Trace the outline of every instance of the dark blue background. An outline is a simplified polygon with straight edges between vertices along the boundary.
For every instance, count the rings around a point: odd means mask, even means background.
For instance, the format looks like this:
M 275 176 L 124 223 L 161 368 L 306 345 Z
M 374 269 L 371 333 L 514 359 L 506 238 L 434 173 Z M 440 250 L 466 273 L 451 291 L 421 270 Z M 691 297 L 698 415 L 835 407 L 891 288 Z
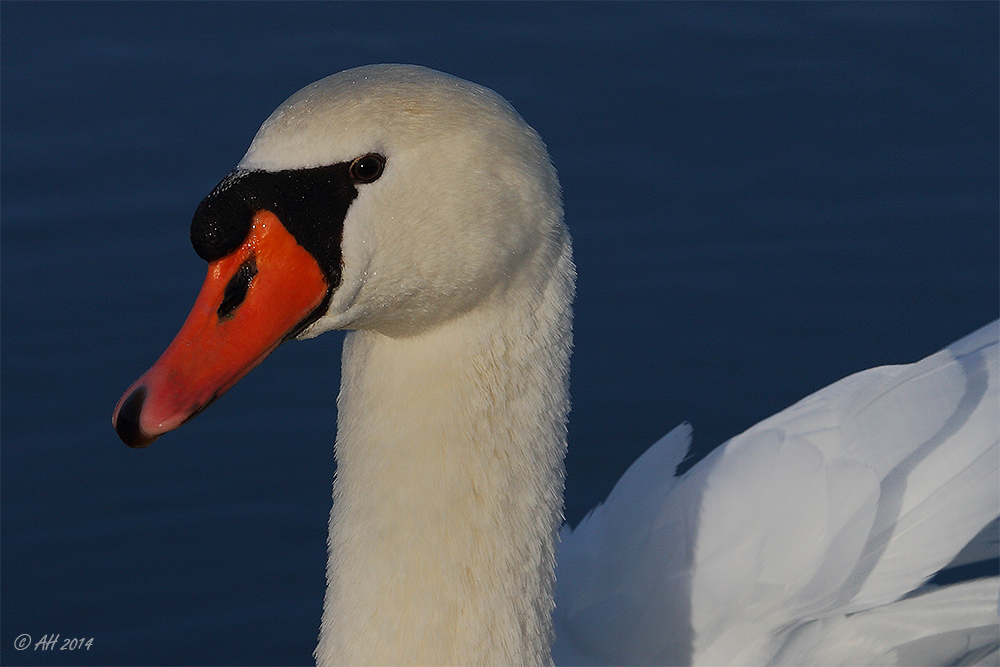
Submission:
M 487 85 L 507 97 L 546 140 L 561 175 L 579 271 L 566 516 L 574 522 L 606 494 L 627 465 L 668 428 L 691 419 L 699 447 L 708 448 L 845 374 L 875 365 L 916 360 L 998 316 L 998 7 L 996 3 L 810 4 L 3 4 L 1 18 L 2 257 L 2 592 L 0 654 L 3 664 L 304 664 L 310 662 L 322 604 L 340 335 L 286 345 L 202 416 L 144 451 L 127 450 L 111 430 L 110 413 L 120 393 L 155 360 L 180 325 L 205 275 L 186 238 L 190 217 L 200 198 L 238 162 L 260 123 L 286 97 L 307 83 L 347 67 L 380 61 L 417 62 Z M 89 652 L 13 651 L 20 634 L 95 638 Z

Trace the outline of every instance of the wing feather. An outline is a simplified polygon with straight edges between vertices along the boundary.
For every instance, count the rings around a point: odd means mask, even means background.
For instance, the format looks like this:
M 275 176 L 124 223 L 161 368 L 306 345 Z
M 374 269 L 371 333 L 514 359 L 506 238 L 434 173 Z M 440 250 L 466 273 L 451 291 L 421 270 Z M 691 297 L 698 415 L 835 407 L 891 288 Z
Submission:
M 908 659 L 931 644 L 956 660 L 974 660 L 997 651 L 988 630 L 982 630 L 983 608 L 992 604 L 995 625 L 997 578 L 927 592 L 926 581 L 943 567 L 978 560 L 995 548 L 1000 499 L 997 480 L 1000 445 L 998 325 L 996 321 L 934 355 L 911 365 L 880 367 L 852 375 L 812 395 L 727 442 L 679 478 L 672 474 L 690 444 L 690 426 L 677 427 L 634 463 L 607 500 L 573 531 L 564 528 L 558 568 L 555 659 L 580 664 L 764 664 L 820 654 L 848 634 L 886 661 Z M 909 635 L 888 629 L 924 618 L 924 629 Z

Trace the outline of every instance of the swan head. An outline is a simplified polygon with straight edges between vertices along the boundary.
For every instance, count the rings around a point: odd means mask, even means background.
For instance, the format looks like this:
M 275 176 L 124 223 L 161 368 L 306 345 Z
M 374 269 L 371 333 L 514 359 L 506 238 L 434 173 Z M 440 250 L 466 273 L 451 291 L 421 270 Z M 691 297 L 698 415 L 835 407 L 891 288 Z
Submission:
M 114 411 L 113 424 L 126 445 L 142 447 L 196 415 L 287 339 L 312 337 L 330 329 L 365 329 L 396 337 L 417 335 L 476 308 L 514 285 L 531 290 L 532 273 L 543 273 L 569 241 L 563 222 L 558 181 L 542 141 L 504 99 L 486 88 L 422 67 L 403 65 L 375 65 L 348 70 L 313 83 L 293 95 L 266 119 L 239 165 L 198 205 L 190 230 L 195 251 L 209 263 L 208 275 L 187 322 L 156 364 L 127 390 Z

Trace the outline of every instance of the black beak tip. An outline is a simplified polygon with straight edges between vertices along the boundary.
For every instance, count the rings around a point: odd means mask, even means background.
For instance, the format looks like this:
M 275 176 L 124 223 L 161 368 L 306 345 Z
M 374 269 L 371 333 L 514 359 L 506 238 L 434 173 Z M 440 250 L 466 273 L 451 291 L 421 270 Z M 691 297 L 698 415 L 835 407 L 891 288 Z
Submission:
M 115 430 L 123 442 L 131 448 L 143 448 L 152 443 L 157 438 L 146 435 L 141 429 L 139 419 L 146 396 L 147 389 L 143 384 L 134 389 L 124 401 L 121 406 L 114 421 Z

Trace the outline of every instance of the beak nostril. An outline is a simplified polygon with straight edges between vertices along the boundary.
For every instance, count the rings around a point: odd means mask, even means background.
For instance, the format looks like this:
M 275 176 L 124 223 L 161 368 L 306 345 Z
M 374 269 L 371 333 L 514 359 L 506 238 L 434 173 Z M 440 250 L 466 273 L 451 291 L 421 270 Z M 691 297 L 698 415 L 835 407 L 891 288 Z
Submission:
M 230 317 L 236 309 L 245 299 L 252 281 L 258 272 L 255 258 L 252 254 L 240 267 L 226 285 L 221 303 L 217 310 L 217 314 L 220 319 Z
M 147 391 L 145 385 L 140 385 L 124 400 L 115 419 L 115 429 L 119 436 L 126 445 L 133 448 L 142 448 L 152 443 L 155 437 L 151 438 L 141 431 L 140 418 Z

